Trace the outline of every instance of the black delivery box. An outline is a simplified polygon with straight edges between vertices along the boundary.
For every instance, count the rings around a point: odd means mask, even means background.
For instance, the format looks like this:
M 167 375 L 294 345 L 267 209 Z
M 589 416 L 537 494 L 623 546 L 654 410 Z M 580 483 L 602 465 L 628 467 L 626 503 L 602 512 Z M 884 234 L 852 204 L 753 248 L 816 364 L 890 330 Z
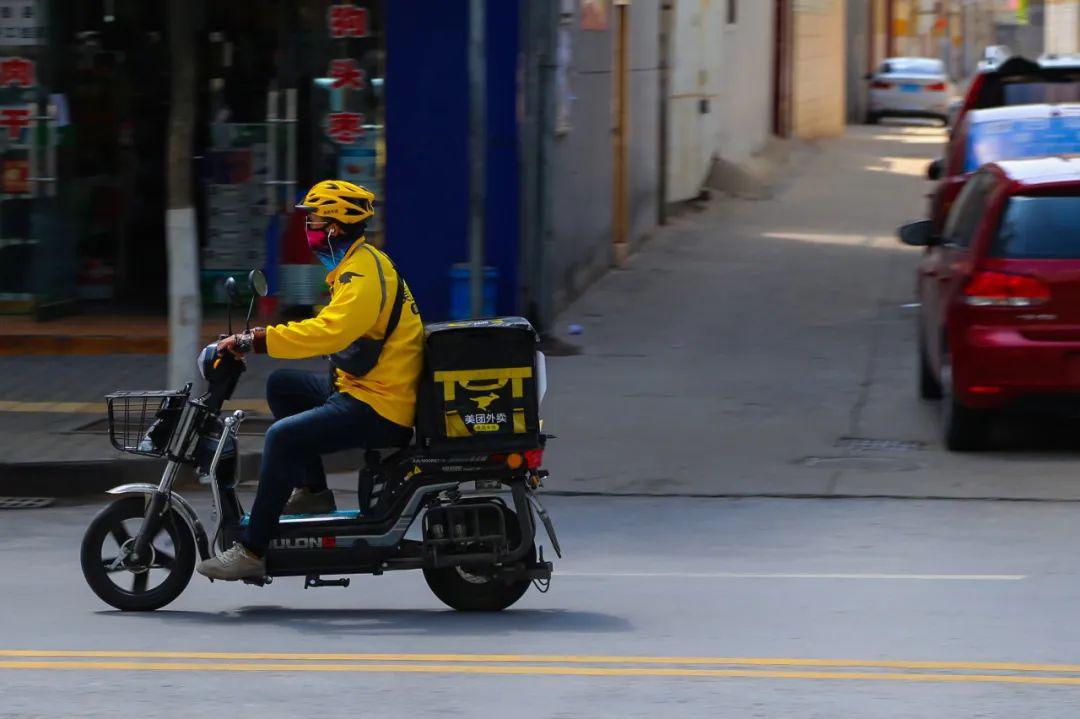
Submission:
M 417 408 L 417 435 L 420 446 L 437 451 L 511 451 L 532 449 L 540 446 L 540 432 L 538 412 L 537 335 L 530 323 L 522 317 L 505 317 L 492 319 L 444 322 L 426 325 L 426 359 Z

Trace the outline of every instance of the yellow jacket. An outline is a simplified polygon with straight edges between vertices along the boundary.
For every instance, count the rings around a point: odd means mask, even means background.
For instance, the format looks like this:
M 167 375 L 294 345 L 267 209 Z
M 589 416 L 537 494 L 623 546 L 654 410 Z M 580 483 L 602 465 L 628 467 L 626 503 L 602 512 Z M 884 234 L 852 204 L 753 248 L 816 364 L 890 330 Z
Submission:
M 389 322 L 401 278 L 386 255 L 360 238 L 351 247 L 342 261 L 325 279 L 331 290 L 331 302 L 316 316 L 307 320 L 266 327 L 267 354 L 282 359 L 300 359 L 341 352 L 359 338 L 383 339 Z M 404 301 L 397 327 L 383 346 L 376 366 L 363 376 L 355 376 L 340 369 L 335 370 L 335 383 L 338 390 L 368 404 L 382 417 L 402 426 L 413 427 L 417 392 L 423 363 L 424 330 L 417 306 L 411 293 L 405 284 Z

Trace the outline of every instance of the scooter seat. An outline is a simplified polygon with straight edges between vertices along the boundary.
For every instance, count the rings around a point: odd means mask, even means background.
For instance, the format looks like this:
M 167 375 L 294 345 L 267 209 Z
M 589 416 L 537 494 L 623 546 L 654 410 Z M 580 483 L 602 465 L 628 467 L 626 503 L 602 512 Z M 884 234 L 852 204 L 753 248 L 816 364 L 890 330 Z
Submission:
M 343 521 L 352 521 L 361 517 L 362 513 L 358 510 L 338 510 L 329 513 L 307 514 L 295 514 L 283 515 L 280 517 L 279 524 L 298 524 L 312 522 Z M 245 514 L 240 521 L 240 526 L 247 526 L 249 519 L 249 515 Z

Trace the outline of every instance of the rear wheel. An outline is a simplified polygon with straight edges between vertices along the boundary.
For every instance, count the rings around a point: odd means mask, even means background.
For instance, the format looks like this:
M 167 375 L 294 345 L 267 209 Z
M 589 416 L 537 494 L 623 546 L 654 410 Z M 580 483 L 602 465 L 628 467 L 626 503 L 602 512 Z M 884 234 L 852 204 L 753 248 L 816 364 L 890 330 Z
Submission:
M 444 604 L 458 611 L 501 611 L 513 605 L 525 594 L 531 582 L 527 579 L 507 581 L 499 576 L 497 567 L 450 567 L 423 570 L 425 579 L 430 589 Z M 515 514 L 506 508 L 507 526 L 511 542 L 516 545 L 520 537 L 520 528 Z M 537 556 L 535 542 L 522 560 L 527 567 L 535 564 Z
M 918 373 L 919 395 L 921 399 L 928 400 L 938 400 L 942 398 L 943 394 L 942 386 L 931 365 L 927 356 L 925 345 L 922 341 L 918 341 Z
M 951 451 L 962 452 L 979 451 L 987 448 L 993 417 L 990 411 L 967 407 L 958 401 L 953 390 L 953 375 L 950 355 L 946 355 L 943 359 L 942 383 L 945 400 L 943 408 L 943 428 L 945 445 Z
M 84 536 L 81 549 L 81 563 L 84 577 L 95 594 L 109 605 L 124 611 L 149 611 L 163 607 L 180 595 L 190 581 L 196 560 L 196 546 L 191 530 L 175 510 L 169 510 L 157 535 L 152 538 L 149 555 L 144 562 L 133 563 L 129 556 L 146 510 L 145 497 L 129 496 L 120 499 L 105 507 L 92 521 Z
M 985 410 L 979 410 L 967 407 L 958 402 L 951 397 L 945 406 L 944 430 L 946 447 L 951 451 L 962 452 L 978 451 L 987 449 L 989 436 L 991 427 L 992 415 Z

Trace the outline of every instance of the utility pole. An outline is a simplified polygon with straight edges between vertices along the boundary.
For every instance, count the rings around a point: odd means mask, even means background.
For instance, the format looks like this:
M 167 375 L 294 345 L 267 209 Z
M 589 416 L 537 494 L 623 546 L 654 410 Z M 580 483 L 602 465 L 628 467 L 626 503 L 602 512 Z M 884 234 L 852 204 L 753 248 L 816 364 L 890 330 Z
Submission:
M 616 27 L 615 72 L 614 76 L 615 92 L 615 128 L 613 144 L 614 163 L 613 174 L 613 265 L 622 268 L 629 255 L 629 243 L 627 196 L 628 192 L 627 151 L 629 128 L 629 0 L 615 0 L 614 4 Z
M 469 228 L 471 317 L 477 318 L 483 315 L 485 235 L 486 123 L 486 43 L 485 38 L 486 0 L 470 0 L 469 9 L 470 24 L 469 37 L 469 71 L 470 115 L 469 119 L 470 155 L 470 213 Z
M 195 103 L 196 62 L 193 12 L 190 3 L 183 0 L 168 0 L 167 10 L 171 63 L 171 94 L 166 165 L 167 185 L 166 231 L 168 274 L 169 324 L 168 388 L 173 389 L 181 387 L 192 378 L 195 357 L 200 349 L 201 308 L 198 284 L 198 239 L 192 193 L 192 164 Z

